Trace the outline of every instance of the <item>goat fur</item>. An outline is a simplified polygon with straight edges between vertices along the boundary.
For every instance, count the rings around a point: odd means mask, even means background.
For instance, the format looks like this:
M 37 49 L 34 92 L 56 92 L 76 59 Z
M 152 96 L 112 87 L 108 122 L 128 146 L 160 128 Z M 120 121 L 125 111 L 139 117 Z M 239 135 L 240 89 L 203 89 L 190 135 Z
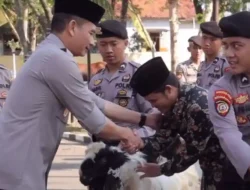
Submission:
M 95 186 L 94 190 L 162 190 L 196 190 L 200 189 L 200 178 L 201 174 L 197 169 L 198 163 L 189 167 L 187 170 L 181 173 L 175 174 L 172 176 L 166 176 L 162 175 L 158 177 L 150 178 L 146 178 L 140 179 L 141 173 L 136 172 L 137 167 L 146 163 L 146 155 L 140 152 L 131 155 L 123 151 L 117 147 L 110 147 L 101 142 L 96 143 L 91 143 L 88 147 L 86 151 L 86 155 L 81 165 L 81 174 L 84 179 L 91 179 L 89 183 L 85 183 L 83 179 L 80 179 L 84 185 L 88 185 L 92 183 L 93 186 Z M 99 173 L 102 173 L 98 178 L 92 177 L 87 173 L 87 167 L 91 167 L 90 170 L 97 171 L 96 168 L 98 168 Z M 114 166 L 115 162 L 120 161 L 116 159 L 124 160 L 119 164 L 121 165 Z M 88 166 L 87 162 L 89 162 L 92 161 L 92 164 Z M 103 151 L 107 151 L 101 154 L 105 155 L 99 156 Z M 164 158 L 161 162 L 162 163 L 166 161 Z M 99 180 L 98 185 L 97 183 L 98 179 Z

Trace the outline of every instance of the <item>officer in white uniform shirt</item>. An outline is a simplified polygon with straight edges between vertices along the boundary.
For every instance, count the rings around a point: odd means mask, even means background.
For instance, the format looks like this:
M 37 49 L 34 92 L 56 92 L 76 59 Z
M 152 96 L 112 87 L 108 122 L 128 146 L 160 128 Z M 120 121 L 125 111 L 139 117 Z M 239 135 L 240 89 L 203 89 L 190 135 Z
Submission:
M 13 83 L 9 92 L 7 100 L 0 116 L 0 190 L 46 190 L 46 173 L 53 160 L 55 153 L 64 131 L 69 111 L 73 113 L 82 125 L 91 133 L 96 134 L 105 139 L 121 140 L 126 144 L 133 145 L 136 150 L 140 141 L 129 128 L 119 127 L 103 115 L 102 111 L 110 118 L 142 125 L 153 126 L 156 121 L 156 117 L 148 116 L 132 111 L 128 110 L 110 102 L 105 101 L 89 91 L 87 85 L 83 80 L 73 56 L 83 56 L 93 43 L 93 36 L 95 33 L 96 25 L 100 20 L 104 13 L 104 9 L 91 1 L 87 0 L 61 0 L 56 2 L 54 10 L 55 12 L 51 25 L 52 33 L 42 42 L 34 53 L 29 58 Z

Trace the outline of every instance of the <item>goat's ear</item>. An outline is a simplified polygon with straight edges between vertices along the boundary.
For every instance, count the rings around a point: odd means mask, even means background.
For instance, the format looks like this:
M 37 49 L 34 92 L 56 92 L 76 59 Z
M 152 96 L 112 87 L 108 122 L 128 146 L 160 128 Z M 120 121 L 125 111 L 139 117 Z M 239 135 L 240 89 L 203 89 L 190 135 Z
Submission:
M 122 189 L 123 185 L 120 179 L 115 177 L 111 174 L 107 174 L 104 186 L 104 190 L 112 190 L 123 189 L 123 187 Z

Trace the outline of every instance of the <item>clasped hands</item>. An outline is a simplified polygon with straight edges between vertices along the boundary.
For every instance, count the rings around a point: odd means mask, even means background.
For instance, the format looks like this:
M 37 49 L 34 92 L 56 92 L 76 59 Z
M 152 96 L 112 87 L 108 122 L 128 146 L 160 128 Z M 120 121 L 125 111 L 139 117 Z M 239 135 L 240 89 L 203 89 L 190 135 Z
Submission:
M 131 154 L 132 154 L 138 151 L 138 150 L 143 148 L 144 146 L 144 144 L 141 138 L 137 133 L 136 131 L 128 128 L 126 128 L 128 134 L 127 138 L 121 141 L 119 145 L 120 148 L 125 151 Z

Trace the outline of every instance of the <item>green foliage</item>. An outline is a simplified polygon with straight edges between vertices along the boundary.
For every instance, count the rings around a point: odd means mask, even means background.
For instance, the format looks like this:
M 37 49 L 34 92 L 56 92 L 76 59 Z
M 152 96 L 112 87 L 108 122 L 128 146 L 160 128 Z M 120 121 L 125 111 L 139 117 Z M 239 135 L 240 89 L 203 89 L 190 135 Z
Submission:
M 234 13 L 241 11 L 246 9 L 246 3 L 250 2 L 250 0 L 223 0 L 222 2 L 221 0 L 220 7 L 220 12 L 222 13 L 226 11 L 228 11 Z
M 235 13 L 246 9 L 246 3 L 250 2 L 250 0 L 220 0 L 220 13 L 223 13 L 227 11 L 230 12 Z M 197 0 L 194 2 L 196 7 L 199 6 L 201 6 L 210 2 L 212 1 L 210 0 Z M 197 15 L 198 20 L 202 20 L 202 19 L 201 15 Z

